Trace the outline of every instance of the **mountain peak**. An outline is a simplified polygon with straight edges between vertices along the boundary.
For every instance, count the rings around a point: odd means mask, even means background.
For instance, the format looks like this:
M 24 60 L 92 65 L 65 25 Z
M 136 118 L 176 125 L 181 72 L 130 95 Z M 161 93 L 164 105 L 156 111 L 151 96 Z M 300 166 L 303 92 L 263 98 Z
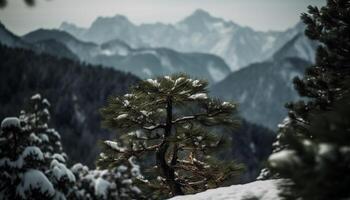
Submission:
M 128 18 L 126 16 L 118 14 L 117 14 L 115 15 L 114 15 L 113 19 L 119 20 L 123 20 L 128 21 Z
M 206 18 L 210 18 L 212 17 L 209 12 L 205 11 L 207 10 L 200 9 L 196 9 L 191 16 L 202 17 Z
M 117 14 L 111 17 L 98 17 L 95 21 L 94 23 L 116 23 L 116 22 L 118 23 L 123 22 L 123 23 L 127 22 L 125 23 L 130 23 L 127 17 L 124 16 L 119 14 Z
M 94 21 L 90 27 L 90 29 L 100 29 L 104 27 L 108 27 L 123 26 L 132 26 L 132 24 L 128 19 L 128 18 L 122 15 L 117 14 L 113 16 L 103 17 L 99 17 Z
M 192 25 L 196 26 L 201 25 L 205 22 L 215 21 L 215 19 L 218 19 L 210 15 L 210 13 L 202 9 L 197 9 L 190 15 L 182 20 L 181 23 L 190 24 L 192 27 Z
M 195 21 L 197 22 L 202 21 L 211 21 L 217 18 L 214 17 L 208 12 L 202 9 L 198 9 L 194 11 L 190 16 L 186 17 L 183 21 Z
M 200 32 L 202 33 L 215 30 L 218 25 L 224 26 L 228 25 L 223 19 L 212 16 L 210 13 L 202 9 L 197 9 L 189 16 L 184 19 L 178 23 L 178 26 L 185 30 L 189 29 L 194 32 Z

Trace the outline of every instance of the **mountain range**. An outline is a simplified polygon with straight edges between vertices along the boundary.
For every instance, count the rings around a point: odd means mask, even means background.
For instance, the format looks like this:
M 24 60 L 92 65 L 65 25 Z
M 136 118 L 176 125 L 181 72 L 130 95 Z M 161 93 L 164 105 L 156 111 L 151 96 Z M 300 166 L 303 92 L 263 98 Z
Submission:
M 204 10 L 198 9 L 193 14 L 174 24 L 168 24 L 160 23 L 136 25 L 129 21 L 127 17 L 120 15 L 116 15 L 112 17 L 99 17 L 87 28 L 79 27 L 71 23 L 63 22 L 59 28 L 82 40 L 94 42 L 100 44 L 117 39 L 124 41 L 134 48 L 147 47 L 157 48 L 161 47 L 173 49 L 182 52 L 196 52 L 213 54 L 222 57 L 228 64 L 232 72 L 238 70 L 252 63 L 264 61 L 273 55 L 287 42 L 304 31 L 304 25 L 300 22 L 293 27 L 285 31 L 269 31 L 265 32 L 252 30 L 252 28 L 241 26 L 231 21 L 212 16 Z
M 222 58 L 214 55 L 203 53 L 184 53 L 166 48 L 140 48 L 136 49 L 129 46 L 126 42 L 117 39 L 101 44 L 96 44 L 92 42 L 85 42 L 76 38 L 65 31 L 55 30 L 39 29 L 31 32 L 21 37 L 15 35 L 9 31 L 2 25 L 0 28 L 0 43 L 13 47 L 19 47 L 33 50 L 39 53 L 44 52 L 53 55 L 82 61 L 93 64 L 100 64 L 105 66 L 109 66 L 122 71 L 130 72 L 142 78 L 150 78 L 156 76 L 164 75 L 181 72 L 184 72 L 193 76 L 203 78 L 212 83 L 222 80 L 230 71 L 229 67 Z
M 126 17 L 119 15 L 112 17 L 98 17 L 89 29 L 81 28 L 71 24 L 63 23 L 59 29 L 39 29 L 31 32 L 21 37 L 17 36 L 9 31 L 1 24 L 0 29 L 0 43 L 10 46 L 31 49 L 38 53 L 46 53 L 60 57 L 68 58 L 93 64 L 100 64 L 104 66 L 110 66 L 118 70 L 130 72 L 141 78 L 147 78 L 162 75 L 183 72 L 195 77 L 209 80 L 212 93 L 221 98 L 238 102 L 240 106 L 241 115 L 249 121 L 263 125 L 275 130 L 278 124 L 287 113 L 282 104 L 298 99 L 298 94 L 294 91 L 291 79 L 295 76 L 303 74 L 304 70 L 315 60 L 314 54 L 318 44 L 308 39 L 303 33 L 304 27 L 301 23 L 283 32 L 259 32 L 247 27 L 243 27 L 229 21 L 214 17 L 202 10 L 197 10 L 190 16 L 175 25 L 158 23 L 154 24 L 144 24 L 137 26 L 131 23 Z M 247 59 L 249 64 L 233 72 L 222 58 L 213 54 L 193 52 L 192 51 L 208 50 L 205 45 L 217 41 L 212 38 L 219 38 L 223 41 L 222 27 L 231 27 L 236 32 L 229 32 L 233 43 L 227 46 L 233 48 L 238 47 L 239 59 Z M 196 45 L 189 40 L 185 43 L 189 47 L 175 45 L 181 43 L 184 34 L 192 37 L 195 32 L 203 35 Z M 278 50 L 271 50 L 268 56 L 254 51 L 262 48 L 263 43 L 268 46 L 272 45 L 274 49 L 280 46 Z M 172 41 L 175 49 L 185 49 L 184 52 L 162 47 L 154 47 L 168 39 L 167 45 L 171 46 Z M 274 42 L 264 43 L 264 36 L 275 37 Z M 256 58 L 248 58 L 253 51 Z M 265 59 L 259 62 L 252 62 L 258 58 Z M 186 34 L 177 32 L 186 30 Z M 204 45 L 197 50 L 198 45 Z

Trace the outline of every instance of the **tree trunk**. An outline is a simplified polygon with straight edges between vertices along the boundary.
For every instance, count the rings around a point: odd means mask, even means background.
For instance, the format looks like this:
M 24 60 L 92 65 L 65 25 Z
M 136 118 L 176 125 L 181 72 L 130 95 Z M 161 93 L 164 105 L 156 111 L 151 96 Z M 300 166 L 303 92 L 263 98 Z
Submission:
M 166 153 L 169 147 L 170 146 L 168 141 L 167 140 L 171 134 L 172 124 L 172 99 L 169 97 L 167 100 L 167 111 L 166 126 L 164 130 L 164 140 L 163 142 L 156 153 L 157 166 L 158 166 L 161 171 L 161 172 L 166 179 L 166 182 L 170 189 L 173 195 L 182 195 L 184 194 L 181 188 L 181 186 L 175 179 L 175 172 L 173 168 L 168 165 L 166 158 Z

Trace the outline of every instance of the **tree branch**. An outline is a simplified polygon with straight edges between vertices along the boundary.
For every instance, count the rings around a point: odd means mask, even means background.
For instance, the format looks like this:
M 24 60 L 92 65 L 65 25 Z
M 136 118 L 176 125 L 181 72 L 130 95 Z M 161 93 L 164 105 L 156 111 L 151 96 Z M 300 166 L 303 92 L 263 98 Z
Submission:
M 199 117 L 205 116 L 206 117 L 214 117 L 220 114 L 225 113 L 225 111 L 221 110 L 213 113 L 202 113 L 189 116 L 186 116 L 178 118 L 172 121 L 172 124 L 174 124 L 184 121 L 193 120 L 198 118 Z

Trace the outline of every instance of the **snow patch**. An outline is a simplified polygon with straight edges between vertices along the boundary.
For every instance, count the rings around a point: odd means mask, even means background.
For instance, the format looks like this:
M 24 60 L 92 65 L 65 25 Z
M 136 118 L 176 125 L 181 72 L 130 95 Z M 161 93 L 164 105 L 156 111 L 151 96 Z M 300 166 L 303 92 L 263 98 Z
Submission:
M 16 128 L 20 128 L 20 122 L 18 118 L 16 117 L 8 117 L 6 118 L 2 121 L 1 126 L 2 129 L 14 127 Z
M 128 117 L 128 114 L 122 114 L 118 116 L 117 115 L 116 120 L 124 119 Z
M 67 178 L 70 182 L 74 182 L 76 181 L 75 177 L 72 172 L 68 169 L 67 168 L 64 164 L 60 163 L 57 160 L 53 159 L 50 165 L 51 166 L 53 175 L 57 181 L 61 180 L 63 178 Z
M 160 85 L 160 83 L 155 79 L 147 79 L 146 81 L 155 87 L 159 87 Z
M 37 147 L 35 146 L 29 146 L 28 148 L 27 146 L 21 155 L 23 159 L 24 159 L 28 157 L 30 157 L 36 160 L 43 160 L 44 158 L 42 151 Z
M 237 200 L 252 199 L 256 198 L 260 200 L 280 200 L 278 187 L 278 183 L 283 180 L 267 180 L 263 181 L 257 181 L 250 183 L 242 185 L 234 185 L 227 187 L 223 187 L 215 189 L 211 189 L 204 192 L 199 193 L 192 195 L 178 196 L 171 199 L 172 200 L 214 200 L 212 199 L 219 200 Z
M 24 173 L 21 183 L 17 186 L 16 191 L 17 195 L 21 196 L 24 199 L 26 199 L 26 196 L 31 193 L 31 191 L 35 190 L 39 190 L 42 194 L 46 193 L 51 196 L 54 196 L 55 192 L 55 191 L 52 184 L 51 183 L 44 174 L 40 171 L 32 169 L 31 169 Z
M 40 94 L 36 94 L 32 96 L 31 99 L 34 100 L 40 100 L 41 99 L 41 95 Z
M 101 196 L 104 198 L 102 199 L 107 199 L 108 191 L 108 190 L 110 187 L 110 183 L 102 178 L 100 177 L 97 179 L 96 179 L 94 187 L 95 188 L 95 192 L 96 196 Z
M 200 99 L 201 100 L 209 98 L 208 97 L 206 93 L 196 93 L 198 94 L 194 94 L 190 96 L 189 95 L 189 99 L 198 100 Z
M 296 163 L 297 164 L 301 163 L 301 161 L 299 157 L 297 156 L 295 151 L 293 150 L 281 150 L 281 151 L 274 153 L 268 159 L 271 166 L 272 167 L 285 166 L 289 166 Z
M 104 140 L 104 143 L 113 149 L 118 150 L 116 151 L 124 152 L 126 149 L 122 147 L 120 147 L 118 143 L 113 141 L 106 140 L 105 142 Z

